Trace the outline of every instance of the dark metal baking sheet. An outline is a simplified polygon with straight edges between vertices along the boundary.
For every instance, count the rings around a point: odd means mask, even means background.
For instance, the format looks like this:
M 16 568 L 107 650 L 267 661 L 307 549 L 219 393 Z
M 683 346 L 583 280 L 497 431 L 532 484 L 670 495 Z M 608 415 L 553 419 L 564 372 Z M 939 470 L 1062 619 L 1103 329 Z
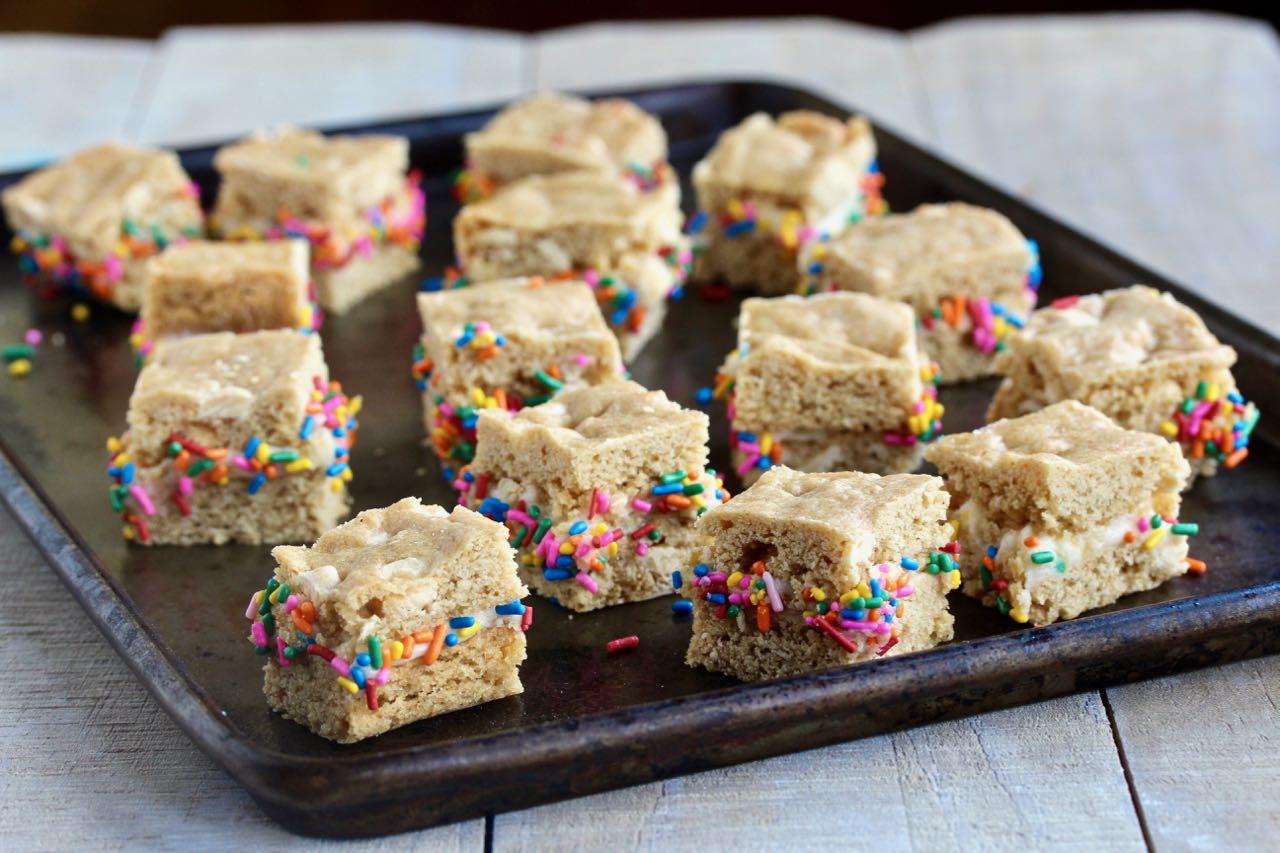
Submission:
M 876 128 L 889 203 L 900 211 L 925 201 L 964 200 L 1000 209 L 1041 245 L 1045 299 L 1143 281 L 1173 291 L 1240 352 L 1239 382 L 1265 413 L 1247 463 L 1228 475 L 1196 485 L 1181 515 L 1203 525 L 1192 552 L 1210 564 L 1208 574 L 1183 578 L 1072 622 L 1025 629 L 955 593 L 957 640 L 937 650 L 770 683 L 745 685 L 683 665 L 689 618 L 671 614 L 669 597 L 577 616 L 538 599 L 522 695 L 413 725 L 354 746 L 336 746 L 269 712 L 261 695 L 261 661 L 247 644 L 242 602 L 273 570 L 267 547 L 129 548 L 106 501 L 104 439 L 121 429 L 135 373 L 127 342 L 129 318 L 99 306 L 85 325 L 70 321 L 66 300 L 44 301 L 20 283 L 15 262 L 0 259 L 0 343 L 16 342 L 30 325 L 46 332 L 31 377 L 21 382 L 0 376 L 0 493 L 73 592 L 145 686 L 199 746 L 247 789 L 267 813 L 299 833 L 342 836 L 372 835 L 412 829 L 796 750 L 1104 685 L 1280 650 L 1280 563 L 1272 555 L 1280 503 L 1280 460 L 1269 416 L 1280 411 L 1280 345 L 1266 334 L 880 128 Z M 421 275 L 326 323 L 322 335 L 332 374 L 366 399 L 352 489 L 357 509 L 380 506 L 409 494 L 449 504 L 453 498 L 422 442 L 419 398 L 409 377 L 410 353 L 419 331 L 413 300 Z M 802 91 L 761 83 L 717 83 L 626 93 L 662 117 L 672 139 L 673 161 L 684 175 L 722 130 L 752 112 L 810 107 L 841 115 L 843 109 Z M 634 366 L 634 377 L 689 405 L 733 344 L 736 301 L 709 302 L 692 293 L 674 307 L 665 328 Z M 426 175 L 430 214 L 423 254 L 428 275 L 450 261 L 448 175 L 461 161 L 460 134 L 481 125 L 491 113 L 478 112 L 357 128 L 401 133 L 412 139 L 411 159 Z M 978 426 L 993 383 L 943 389 L 949 432 Z M 182 152 L 184 162 L 210 199 L 212 148 Z M 713 465 L 728 469 L 723 417 L 713 415 Z M 606 656 L 605 641 L 632 632 L 642 637 L 639 650 Z

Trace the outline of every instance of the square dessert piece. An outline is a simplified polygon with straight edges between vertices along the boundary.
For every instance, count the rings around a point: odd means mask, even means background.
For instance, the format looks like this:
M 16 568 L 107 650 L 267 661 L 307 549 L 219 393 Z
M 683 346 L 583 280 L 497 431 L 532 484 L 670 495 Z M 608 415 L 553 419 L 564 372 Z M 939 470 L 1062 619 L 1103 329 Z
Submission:
M 1250 437 L 1259 417 L 1258 409 L 1239 393 L 1230 369 L 1237 359 L 1234 349 L 1219 342 L 1195 312 L 1151 287 L 1135 286 L 1099 294 L 1061 299 L 1033 313 L 1025 328 L 1007 339 L 1008 348 L 997 357 L 996 367 L 1005 377 L 988 411 L 988 421 L 1024 414 L 1064 399 L 1076 399 L 1102 412 L 1124 428 L 1157 433 L 1178 444 L 1190 463 L 1193 476 L 1214 476 L 1220 464 L 1232 469 L 1247 457 Z
M 519 550 L 521 575 L 530 588 L 578 612 L 670 593 L 672 573 L 685 567 L 704 541 L 694 528 L 698 515 L 728 498 L 714 471 L 707 469 L 708 416 L 670 402 L 662 391 L 648 391 L 633 382 L 620 381 L 561 391 L 552 401 L 511 414 L 483 409 L 478 417 L 478 445 L 474 461 L 455 482 L 462 503 L 507 526 L 511 544 Z
M 418 268 L 417 250 L 425 227 L 425 200 L 417 173 L 408 173 L 408 139 L 390 135 L 326 136 L 311 131 L 285 129 L 275 133 L 257 135 L 219 150 L 213 161 L 222 179 L 210 226 L 228 240 L 272 240 L 291 237 L 309 240 L 313 275 L 320 304 L 328 312 L 343 313 L 364 298 Z
M 337 382 L 330 382 L 318 337 L 286 329 L 238 334 L 226 332 L 161 340 L 140 374 L 130 400 L 125 435 L 108 441 L 111 505 L 124 521 L 124 538 L 141 543 L 174 545 L 310 541 L 335 524 L 346 511 L 351 473 L 348 455 L 356 431 L 360 397 L 348 399 Z
M 951 493 L 951 516 L 960 543 L 964 591 L 1018 621 L 1045 624 L 1113 603 L 1122 595 L 1153 588 L 1188 571 L 1187 537 L 1198 532 L 1198 525 L 1178 522 L 1180 491 L 1189 467 L 1175 445 L 1148 433 L 1123 429 L 1096 410 L 1075 401 L 1062 401 L 1032 414 L 995 423 L 973 432 L 946 436 L 924 453 L 937 467 Z
M 292 239 L 265 243 L 233 243 L 198 240 L 173 246 L 148 261 L 142 311 L 134 329 L 134 348 L 145 358 L 159 338 L 221 331 L 244 332 L 290 328 L 310 332 L 318 326 L 319 316 L 312 303 L 307 241 Z
M 23 271 L 41 280 L 89 295 L 127 311 L 137 311 L 142 300 L 143 261 L 168 245 L 202 234 L 204 222 L 197 189 L 172 152 L 108 143 L 75 153 L 64 160 L 32 173 L 0 194 L 6 217 L 15 235 L 12 245 Z
M 678 592 L 694 603 L 693 634 L 685 662 L 746 680 L 764 680 L 930 648 L 952 638 L 954 629 L 945 594 L 959 585 L 955 546 L 946 519 L 948 497 L 937 477 L 903 474 L 884 477 L 863 473 L 804 474 L 781 466 L 766 472 L 756 483 L 729 502 L 705 514 L 696 525 L 710 540 L 695 568 L 678 580 Z
M 456 252 L 465 274 L 474 281 L 528 275 L 552 276 L 567 271 L 595 270 L 602 275 L 618 270 L 629 255 L 649 255 L 681 246 L 681 212 L 657 193 L 645 193 L 615 175 L 586 171 L 577 171 L 527 177 L 504 187 L 487 200 L 468 205 L 455 217 L 453 229 Z
M 961 203 L 921 205 L 910 213 L 863 221 L 827 241 L 810 242 L 800 251 L 800 271 L 808 280 L 807 292 L 853 290 L 909 303 L 920 320 L 922 345 L 931 359 L 939 364 L 943 384 L 992 375 L 995 353 L 1004 349 L 1004 338 L 1013 329 L 1021 327 L 1034 304 L 1040 281 L 1038 250 L 1006 217 L 992 210 Z
M 250 639 L 258 654 L 266 656 L 264 690 L 271 708 L 333 742 L 352 743 L 416 721 L 521 693 L 518 668 L 525 658 L 525 636 L 533 612 L 519 601 L 526 595 L 502 526 L 460 506 L 451 512 L 408 497 L 384 509 L 368 510 L 320 536 L 313 546 L 278 546 L 271 552 L 279 565 L 265 588 L 252 595 L 246 615 L 252 622 Z
M 913 314 L 905 304 L 859 293 L 841 292 L 804 297 L 750 298 L 742 303 L 739 318 L 739 346 L 727 359 L 717 379 L 715 395 L 728 398 L 731 454 L 738 473 L 747 484 L 777 463 L 808 472 L 856 470 L 887 474 L 911 471 L 920 463 L 920 445 L 938 436 L 944 407 L 936 401 L 935 370 L 919 353 Z
M 494 190 L 522 177 L 583 169 L 626 178 L 644 190 L 661 188 L 672 195 L 672 203 L 678 203 L 679 185 L 667 162 L 667 136 L 658 120 L 627 99 L 610 98 L 593 101 L 557 93 L 543 93 L 507 106 L 481 129 L 465 136 L 467 166 L 455 181 L 455 194 L 464 204 L 488 198 Z
M 843 121 L 810 111 L 785 112 L 776 120 L 763 113 L 754 114 L 724 134 L 692 173 L 699 211 L 690 224 L 697 248 L 693 275 L 700 283 L 722 280 L 733 287 L 752 288 L 764 294 L 790 294 L 802 289 L 796 260 L 799 247 L 823 234 L 837 234 L 853 221 L 883 212 L 875 143 L 869 123 L 862 116 Z
M 417 296 L 424 332 L 419 350 L 415 355 L 414 374 L 423 393 L 425 425 L 450 480 L 458 466 L 469 463 L 475 454 L 477 414 L 481 409 L 492 408 L 507 412 L 542 403 L 564 385 L 593 384 L 622 378 L 623 368 L 616 339 L 605 324 L 591 289 L 581 281 L 547 287 L 538 279 L 510 279 Z

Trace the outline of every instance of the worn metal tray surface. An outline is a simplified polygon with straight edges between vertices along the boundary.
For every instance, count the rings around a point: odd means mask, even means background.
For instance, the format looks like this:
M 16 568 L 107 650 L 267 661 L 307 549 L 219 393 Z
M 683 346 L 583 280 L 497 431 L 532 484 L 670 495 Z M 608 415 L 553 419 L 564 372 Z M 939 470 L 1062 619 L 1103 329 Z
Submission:
M 768 683 L 746 685 L 684 665 L 689 618 L 672 614 L 669 597 L 577 616 L 538 599 L 522 695 L 409 726 L 354 746 L 336 746 L 269 712 L 261 692 L 261 661 L 246 642 L 245 599 L 273 569 L 267 547 L 127 548 L 106 498 L 104 439 L 122 428 L 135 370 L 127 341 L 130 319 L 99 306 L 88 323 L 72 323 L 66 301 L 45 301 L 20 283 L 16 262 L 0 260 L 0 343 L 15 343 L 30 325 L 46 332 L 31 377 L 22 382 L 0 375 L 0 491 L 52 564 L 141 681 L 200 747 L 244 785 L 266 812 L 299 833 L 348 836 L 390 833 L 529 805 L 1280 649 L 1280 562 L 1272 555 L 1280 493 L 1280 457 L 1266 416 L 1245 466 L 1196 485 L 1182 514 L 1203 527 L 1192 548 L 1211 568 L 1071 622 L 1025 629 L 955 593 L 956 641 L 933 651 Z M 323 341 L 331 372 L 367 400 L 353 463 L 355 509 L 382 506 L 409 494 L 449 505 L 453 498 L 422 442 L 419 398 L 409 375 L 410 353 L 420 331 L 413 301 L 421 277 L 413 277 L 324 326 Z M 1045 299 L 1144 281 L 1174 291 L 1239 351 L 1241 389 L 1267 413 L 1280 412 L 1276 340 L 879 127 L 877 134 L 889 202 L 900 211 L 925 201 L 964 200 L 1000 209 L 1042 247 Z M 672 139 L 673 161 L 684 176 L 721 131 L 752 112 L 810 107 L 841 115 L 844 110 L 802 91 L 757 83 L 722 83 L 628 93 L 662 118 Z M 692 293 L 674 307 L 664 330 L 634 365 L 635 378 L 690 406 L 734 341 L 736 301 L 710 302 Z M 380 124 L 412 139 L 412 160 L 426 175 L 431 222 L 422 250 L 428 275 L 451 261 L 449 172 L 461 162 L 461 134 L 482 125 L 489 112 Z M 990 382 L 943 389 L 949 432 L 977 427 L 993 387 Z M 213 197 L 212 148 L 182 153 L 205 198 Z M 714 413 L 712 464 L 728 470 L 723 416 Z M 607 657 L 605 641 L 632 632 L 642 638 L 638 650 Z

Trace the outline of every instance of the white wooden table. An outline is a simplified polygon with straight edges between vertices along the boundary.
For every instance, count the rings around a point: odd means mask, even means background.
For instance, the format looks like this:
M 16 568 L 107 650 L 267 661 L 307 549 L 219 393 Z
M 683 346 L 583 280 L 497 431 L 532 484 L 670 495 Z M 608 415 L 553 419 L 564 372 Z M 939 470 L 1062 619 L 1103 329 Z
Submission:
M 905 35 L 817 20 L 588 26 L 533 37 L 417 25 L 176 30 L 156 43 L 0 35 L 0 168 L 18 168 L 108 136 L 169 144 L 210 141 L 283 121 L 330 124 L 481 105 L 547 87 L 595 88 L 706 77 L 775 78 L 805 85 L 872 115 L 1215 300 L 1273 328 L 1280 320 L 1275 272 L 1280 266 L 1280 48 L 1270 28 L 1234 18 L 1179 15 L 961 21 Z M 1276 849 L 1280 844 L 1280 657 L 1271 657 L 1010 710 L 389 839 L 349 845 L 361 849 L 769 849 L 822 839 L 882 850 L 1139 850 Z M 267 820 L 235 785 L 194 748 L 138 685 L 5 513 L 0 515 L 0 815 L 3 848 L 280 848 L 299 843 Z

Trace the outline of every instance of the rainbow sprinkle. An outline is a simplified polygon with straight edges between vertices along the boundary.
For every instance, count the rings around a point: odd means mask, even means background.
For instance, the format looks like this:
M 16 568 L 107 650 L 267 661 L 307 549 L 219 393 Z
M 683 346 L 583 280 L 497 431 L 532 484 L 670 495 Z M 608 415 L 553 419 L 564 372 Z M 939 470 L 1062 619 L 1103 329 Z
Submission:
M 335 684 L 341 690 L 353 696 L 363 693 L 368 709 L 375 712 L 379 709 L 377 688 L 389 683 L 393 667 L 420 661 L 427 666 L 433 665 L 445 649 L 454 647 L 483 630 L 482 621 L 476 616 L 454 617 L 430 628 L 411 632 L 399 639 L 385 643 L 377 634 L 367 638 L 364 649 L 347 660 L 317 640 L 322 631 L 317 608 L 277 579 L 271 578 L 264 588 L 251 595 L 245 614 L 251 624 L 250 639 L 256 654 L 264 655 L 281 667 L 307 663 L 312 657 L 325 661 L 335 673 Z M 527 631 L 532 624 L 533 608 L 517 600 L 494 607 L 491 620 L 494 627 L 505 625 Z M 281 629 L 287 625 L 295 636 L 294 642 L 287 641 Z
M 192 515 L 191 497 L 197 488 L 229 486 L 233 481 L 243 485 L 248 496 L 257 495 L 269 482 L 283 476 L 311 471 L 321 465 L 331 489 L 339 491 L 354 478 L 348 460 L 354 443 L 362 401 L 360 397 L 348 398 L 337 381 L 326 382 L 315 376 L 311 398 L 298 432 L 299 448 L 273 448 L 256 436 L 249 439 L 238 454 L 224 448 L 206 447 L 179 433 L 169 435 L 162 449 L 177 475 L 169 499 L 183 517 Z M 107 473 L 113 483 L 109 491 L 112 509 L 122 516 L 124 539 L 146 543 L 151 537 L 148 520 L 159 512 L 154 497 L 138 479 L 136 466 L 120 439 L 112 437 L 107 443 L 109 458 Z M 328 430 L 334 447 L 333 458 L 329 463 L 319 463 L 306 454 L 306 444 L 316 429 Z
M 1258 409 L 1234 389 L 1226 392 L 1216 383 L 1202 380 L 1174 411 L 1170 419 L 1160 424 L 1160 432 L 1169 439 L 1177 441 L 1191 460 L 1214 460 L 1229 469 L 1235 468 L 1248 456 L 1250 438 L 1260 416 Z
M 489 360 L 499 355 L 501 351 L 506 345 L 506 340 L 504 336 L 493 331 L 488 321 L 467 322 L 464 327 L 463 332 L 455 341 L 455 348 L 470 351 L 478 360 Z

